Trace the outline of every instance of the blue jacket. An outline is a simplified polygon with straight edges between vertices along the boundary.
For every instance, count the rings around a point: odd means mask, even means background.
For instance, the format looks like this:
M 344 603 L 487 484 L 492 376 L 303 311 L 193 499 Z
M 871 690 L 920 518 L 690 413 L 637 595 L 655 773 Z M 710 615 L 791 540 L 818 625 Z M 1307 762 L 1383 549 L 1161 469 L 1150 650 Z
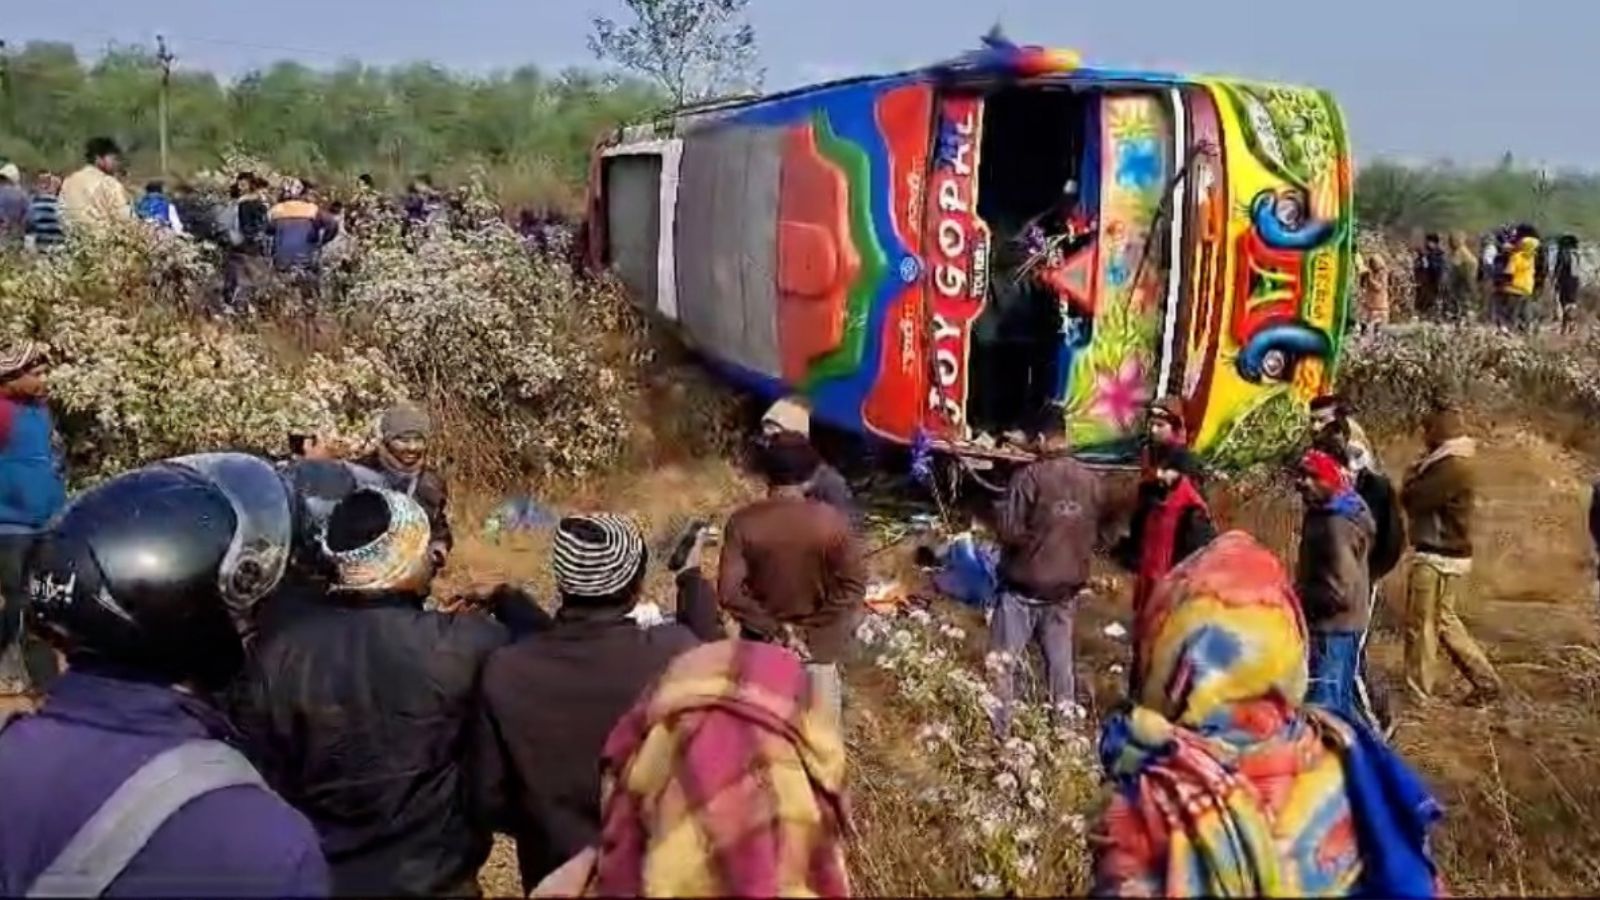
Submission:
M 166 227 L 170 226 L 171 201 L 164 194 L 146 193 L 138 201 L 135 206 L 135 214 L 142 219 Z
M 190 739 L 226 739 L 231 732 L 219 713 L 196 698 L 164 686 L 109 676 L 76 666 L 53 683 L 40 712 L 9 724 L 0 735 L 0 806 L 6 817 L 0 832 L 0 896 L 20 896 L 115 789 L 152 757 Z M 327 896 L 329 874 L 311 823 L 275 795 L 255 785 L 223 788 L 191 801 L 166 821 L 107 891 L 108 896 Z
M 51 414 L 44 402 L 23 402 L 0 399 L 0 531 L 41 531 L 66 502 L 66 490 L 61 456 Z

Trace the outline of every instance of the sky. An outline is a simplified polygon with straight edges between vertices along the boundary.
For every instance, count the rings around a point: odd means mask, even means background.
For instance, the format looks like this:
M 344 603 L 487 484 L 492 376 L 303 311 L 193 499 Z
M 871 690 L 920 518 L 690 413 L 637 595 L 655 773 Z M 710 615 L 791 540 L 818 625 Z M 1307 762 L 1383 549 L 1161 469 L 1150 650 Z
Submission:
M 1492 163 L 1509 151 L 1523 164 L 1600 170 L 1600 105 L 1592 98 L 1600 79 L 1600 3 L 1518 4 L 1487 0 L 1340 0 L 1330 3 L 1276 0 L 750 0 L 770 89 L 841 76 L 914 67 L 967 50 L 998 19 L 1015 41 L 1077 49 L 1090 64 L 1244 76 L 1319 86 L 1334 91 L 1348 114 L 1357 158 L 1425 162 L 1446 159 L 1469 165 Z M 34 39 L 68 40 L 92 55 L 111 42 L 153 45 L 156 33 L 165 33 L 184 67 L 205 68 L 231 77 L 286 57 L 324 68 L 348 59 L 383 65 L 425 60 L 461 70 L 487 72 L 531 63 L 550 70 L 595 64 L 585 43 L 593 15 L 621 16 L 620 0 L 270 0 L 10 0 L 0 22 L 0 37 L 15 45 Z

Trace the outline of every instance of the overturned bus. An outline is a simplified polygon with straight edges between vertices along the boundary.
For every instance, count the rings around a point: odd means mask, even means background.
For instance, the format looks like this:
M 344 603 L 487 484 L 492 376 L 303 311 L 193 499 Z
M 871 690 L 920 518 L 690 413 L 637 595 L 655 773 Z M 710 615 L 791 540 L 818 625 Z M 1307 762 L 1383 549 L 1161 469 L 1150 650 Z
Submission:
M 701 106 L 622 130 L 598 148 L 591 176 L 588 245 L 591 264 L 613 268 L 642 307 L 676 324 L 687 342 L 728 378 L 766 395 L 802 395 L 822 423 L 898 443 L 922 442 L 962 455 L 1013 456 L 1006 437 L 1052 409 L 1065 416 L 1077 455 L 1110 464 L 1133 458 L 1148 401 L 1168 395 L 1182 400 L 1193 447 L 1218 462 L 1258 458 L 1288 441 L 1307 401 L 1330 385 L 1344 332 L 1353 257 L 1351 163 L 1343 115 L 1327 92 L 1228 79 L 1082 67 L 1074 54 L 989 39 L 984 49 L 943 65 Z

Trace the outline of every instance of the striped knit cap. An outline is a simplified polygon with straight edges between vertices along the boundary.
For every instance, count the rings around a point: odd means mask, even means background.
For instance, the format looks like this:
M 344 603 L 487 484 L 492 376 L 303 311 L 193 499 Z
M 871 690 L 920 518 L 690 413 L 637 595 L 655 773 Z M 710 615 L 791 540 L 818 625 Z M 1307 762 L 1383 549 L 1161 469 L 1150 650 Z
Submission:
M 0 381 L 11 380 L 25 373 L 34 366 L 49 359 L 49 348 L 44 343 L 30 340 L 0 347 Z
M 633 522 L 621 516 L 601 514 L 590 516 L 573 516 L 565 518 L 558 525 L 553 548 L 553 567 L 559 591 L 564 595 L 578 597 L 603 597 L 617 594 L 632 583 L 644 562 L 646 550 L 642 534 Z

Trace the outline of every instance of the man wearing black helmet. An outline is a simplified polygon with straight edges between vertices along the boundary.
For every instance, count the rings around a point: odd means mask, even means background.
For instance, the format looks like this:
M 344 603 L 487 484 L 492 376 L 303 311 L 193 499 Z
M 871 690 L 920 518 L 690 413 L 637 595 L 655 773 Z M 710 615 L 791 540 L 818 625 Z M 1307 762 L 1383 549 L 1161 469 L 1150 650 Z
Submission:
M 419 503 L 404 493 L 362 486 L 331 508 L 318 540 L 330 589 L 263 633 L 240 689 L 239 724 L 269 783 L 311 818 L 321 836 L 336 894 L 366 896 L 459 895 L 476 892 L 476 872 L 488 856 L 491 833 L 467 803 L 470 788 L 463 770 L 479 675 L 488 655 L 508 640 L 503 626 L 478 613 L 449 614 L 423 610 L 434 575 L 429 519 Z
M 282 578 L 291 538 L 292 518 L 288 492 L 270 465 L 251 456 L 218 454 L 169 461 L 120 476 L 80 496 L 43 537 L 28 566 L 34 624 L 67 654 L 71 668 L 49 687 L 39 711 L 11 719 L 0 732 L 0 805 L 7 819 L 0 831 L 0 895 L 89 896 L 320 896 L 328 891 L 328 873 L 312 825 L 264 785 L 252 765 L 230 745 L 232 729 L 209 698 L 241 668 L 255 604 Z

